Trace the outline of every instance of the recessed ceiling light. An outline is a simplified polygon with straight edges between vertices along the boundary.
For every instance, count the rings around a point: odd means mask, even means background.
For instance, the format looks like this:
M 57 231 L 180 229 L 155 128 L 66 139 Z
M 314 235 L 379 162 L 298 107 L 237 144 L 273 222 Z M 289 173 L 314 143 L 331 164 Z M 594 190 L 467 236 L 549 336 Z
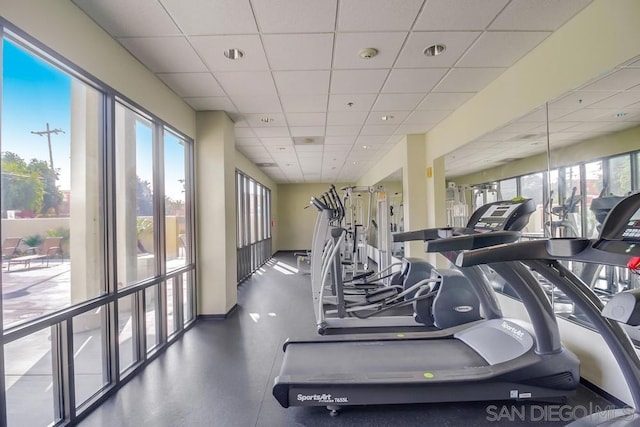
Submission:
M 430 46 L 426 48 L 423 52 L 425 56 L 437 56 L 441 54 L 446 50 L 446 46 L 442 44 L 436 44 Z
M 353 164 L 356 165 L 359 163 L 356 161 L 354 161 Z
M 224 56 L 229 59 L 232 60 L 236 60 L 240 59 L 244 56 L 244 52 L 241 50 L 236 48 L 232 48 L 224 51 Z
M 367 149 L 369 147 L 367 145 L 363 145 L 362 147 L 363 149 Z
M 383 121 L 388 121 L 393 119 L 395 117 L 392 115 L 386 115 L 379 118 Z
M 270 123 L 274 121 L 274 119 L 270 117 L 264 117 L 260 119 L 261 122 L 266 123 Z

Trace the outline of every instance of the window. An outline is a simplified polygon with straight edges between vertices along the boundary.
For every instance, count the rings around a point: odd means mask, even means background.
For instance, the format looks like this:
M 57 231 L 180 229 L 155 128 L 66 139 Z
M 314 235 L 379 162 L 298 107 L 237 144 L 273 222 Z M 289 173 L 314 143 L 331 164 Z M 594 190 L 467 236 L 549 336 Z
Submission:
M 186 213 L 186 190 L 187 182 L 186 167 L 186 141 L 165 129 L 164 140 L 164 167 L 165 221 L 165 250 L 167 271 L 171 271 L 186 265 L 190 252 L 187 243 L 190 239 Z
M 118 289 L 156 275 L 154 202 L 154 170 L 153 129 L 151 121 L 118 102 L 115 107 L 116 142 L 116 193 L 122 196 L 116 201 L 117 217 L 118 267 Z
M 4 297 L 3 326 L 7 328 L 103 294 L 105 290 L 101 260 L 103 256 L 102 220 L 101 144 L 96 126 L 100 112 L 101 93 L 37 56 L 16 40 L 4 38 L 2 65 L 2 183 L 1 187 L 3 243 L 3 293 Z M 35 303 L 39 310 L 28 310 Z
M 3 246 L 0 344 L 1 348 L 0 405 L 0 425 L 51 425 L 59 421 L 74 423 L 76 416 L 112 389 L 187 328 L 195 320 L 196 304 L 192 208 L 193 143 L 174 129 L 75 68 L 61 65 L 63 61 L 44 53 L 35 43 L 0 24 L 3 33 L 1 91 L 1 213 Z
M 251 178 L 237 171 L 236 176 L 237 241 L 237 278 L 242 281 L 271 257 L 271 195 L 270 190 Z
M 607 160 L 608 166 L 608 171 L 605 181 L 608 194 L 623 196 L 629 194 L 632 190 L 631 158 L 629 154 L 610 158 Z
M 514 177 L 510 179 L 503 180 L 499 182 L 499 188 L 501 196 L 503 200 L 509 200 L 514 198 L 518 196 L 517 189 L 517 181 Z

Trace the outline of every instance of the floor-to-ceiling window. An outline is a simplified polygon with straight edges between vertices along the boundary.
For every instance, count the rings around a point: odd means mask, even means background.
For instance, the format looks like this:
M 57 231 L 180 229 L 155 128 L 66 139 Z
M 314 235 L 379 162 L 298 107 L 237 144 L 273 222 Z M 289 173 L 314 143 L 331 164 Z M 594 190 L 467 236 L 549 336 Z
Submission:
M 75 420 L 142 367 L 195 319 L 195 263 L 193 235 L 193 142 L 120 95 L 39 46 L 8 23 L 0 22 L 2 31 L 1 122 L 2 184 L 1 188 L 2 294 L 0 300 L 0 389 L 0 426 L 48 426 Z
M 271 257 L 271 195 L 270 190 L 258 182 L 239 171 L 236 171 L 236 201 L 237 223 L 237 262 L 238 280 L 241 281 L 250 275 Z

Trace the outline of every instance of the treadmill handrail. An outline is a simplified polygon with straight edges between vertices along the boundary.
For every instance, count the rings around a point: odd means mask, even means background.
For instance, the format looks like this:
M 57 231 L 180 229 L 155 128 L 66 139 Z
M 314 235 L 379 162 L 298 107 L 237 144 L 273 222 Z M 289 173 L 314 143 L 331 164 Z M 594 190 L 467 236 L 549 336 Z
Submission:
M 590 263 L 594 263 L 619 266 L 625 266 L 631 255 L 617 254 L 594 249 L 592 245 L 594 241 L 589 239 L 575 238 L 556 238 L 550 239 L 535 240 L 501 245 L 478 249 L 458 254 L 455 264 L 459 267 L 464 267 L 508 261 L 543 260 L 569 260 Z
M 425 252 L 442 252 L 453 251 L 470 250 L 514 242 L 520 238 L 521 233 L 517 231 L 494 231 L 494 232 L 470 234 L 466 235 L 459 235 L 425 242 Z
M 431 228 L 419 230 L 402 232 L 392 233 L 393 241 L 395 242 L 418 241 L 427 241 L 440 239 L 458 235 L 477 233 L 477 231 L 463 227 L 442 227 L 438 228 Z

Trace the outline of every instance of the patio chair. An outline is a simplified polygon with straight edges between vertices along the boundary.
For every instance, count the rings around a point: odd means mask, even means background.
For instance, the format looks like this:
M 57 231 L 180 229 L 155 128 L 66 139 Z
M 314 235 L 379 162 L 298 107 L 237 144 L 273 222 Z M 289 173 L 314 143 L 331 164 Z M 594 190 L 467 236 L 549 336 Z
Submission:
M 47 237 L 39 247 L 33 247 L 26 250 L 24 255 L 13 258 L 7 260 L 8 265 L 6 270 L 9 270 L 12 264 L 23 264 L 26 269 L 31 268 L 31 261 L 40 259 L 43 264 L 46 259 L 46 266 L 49 267 L 49 260 L 53 257 L 57 255 L 61 257 L 62 252 L 60 246 L 62 239 L 61 237 Z
M 2 249 L 2 259 L 8 259 L 16 257 L 20 254 L 19 248 L 21 241 L 22 243 L 22 238 L 16 237 L 10 237 L 4 239 Z

